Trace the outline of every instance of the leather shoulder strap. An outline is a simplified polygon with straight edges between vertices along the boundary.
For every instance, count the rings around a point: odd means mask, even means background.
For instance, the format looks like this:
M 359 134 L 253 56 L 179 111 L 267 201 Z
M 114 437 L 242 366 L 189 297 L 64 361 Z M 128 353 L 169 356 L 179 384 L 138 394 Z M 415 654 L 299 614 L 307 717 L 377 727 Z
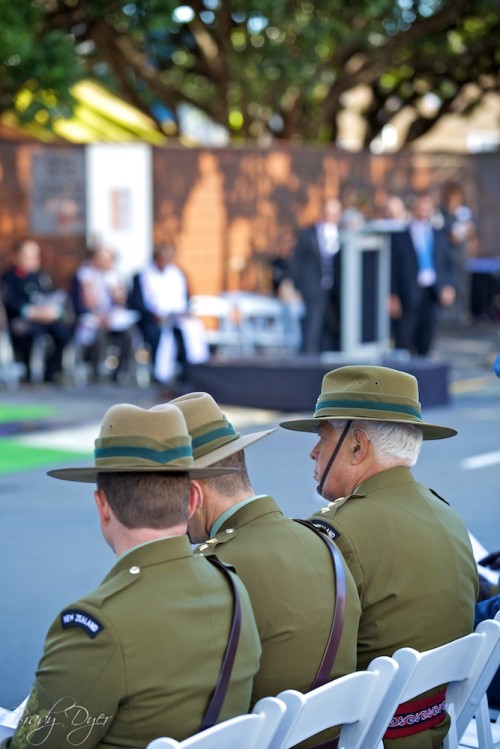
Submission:
M 211 555 L 204 557 L 215 566 L 224 574 L 230 585 L 233 595 L 233 613 L 229 637 L 217 682 L 201 724 L 199 731 L 202 731 L 212 726 L 217 722 L 227 691 L 233 667 L 239 641 L 241 628 L 241 607 L 239 595 L 233 576 L 228 569 L 217 557 Z
M 327 534 L 314 526 L 312 522 L 305 520 L 295 520 L 299 523 L 309 528 L 320 537 L 329 549 L 334 569 L 335 589 L 335 597 L 334 608 L 329 636 L 323 656 L 317 672 L 310 689 L 321 686 L 331 680 L 331 674 L 340 642 L 345 616 L 346 594 L 346 578 L 343 560 L 339 551 Z

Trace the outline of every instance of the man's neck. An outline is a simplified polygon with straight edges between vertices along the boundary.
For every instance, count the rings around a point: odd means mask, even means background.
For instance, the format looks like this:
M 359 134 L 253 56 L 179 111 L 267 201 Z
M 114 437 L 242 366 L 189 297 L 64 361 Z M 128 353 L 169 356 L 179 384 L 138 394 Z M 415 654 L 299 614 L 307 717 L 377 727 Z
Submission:
M 181 524 L 168 528 L 161 529 L 143 528 L 135 528 L 131 529 L 123 528 L 117 533 L 115 538 L 111 539 L 110 544 L 117 558 L 137 546 L 150 542 L 173 536 L 184 535 L 187 533 L 187 524 Z

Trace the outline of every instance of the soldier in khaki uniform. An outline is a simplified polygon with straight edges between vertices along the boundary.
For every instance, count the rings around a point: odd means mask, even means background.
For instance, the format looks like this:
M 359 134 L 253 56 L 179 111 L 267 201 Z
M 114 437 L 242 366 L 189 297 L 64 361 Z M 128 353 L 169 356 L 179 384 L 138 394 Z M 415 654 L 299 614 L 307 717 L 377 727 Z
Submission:
M 346 366 L 325 374 L 313 418 L 283 422 L 281 426 L 292 430 L 316 432 L 320 438 L 311 453 L 319 493 L 331 502 L 313 516 L 312 521 L 329 532 L 341 550 L 357 584 L 362 608 L 358 639 L 358 669 L 364 669 L 375 656 L 391 654 L 401 647 L 410 646 L 422 652 L 470 633 L 474 625 L 474 609 L 478 586 L 477 571 L 467 531 L 461 519 L 439 495 L 415 481 L 411 469 L 418 457 L 422 439 L 441 439 L 457 434 L 454 429 L 426 424 L 422 419 L 416 379 L 409 374 L 378 366 Z M 450 723 L 444 711 L 443 690 L 435 690 L 409 706 L 400 706 L 397 713 L 401 727 L 387 731 L 384 744 L 413 749 L 439 748 Z
M 97 590 L 68 606 L 55 620 L 49 631 L 25 712 L 13 737 L 0 746 L 22 749 L 34 746 L 95 748 L 142 747 L 163 734 L 181 740 L 199 731 L 218 680 L 227 645 L 235 606 L 233 584 L 241 603 L 241 630 L 226 695 L 220 713 L 210 713 L 218 721 L 249 711 L 253 678 L 258 668 L 261 648 L 248 596 L 240 580 L 233 573 L 193 554 L 186 535 L 188 516 L 194 510 L 190 501 L 189 478 L 223 474 L 227 469 L 193 469 L 191 441 L 182 413 L 173 406 L 165 405 L 146 410 L 127 404 L 113 406 L 106 412 L 95 448 L 94 468 L 70 468 L 48 472 L 59 479 L 98 483 L 95 497 L 103 536 L 119 559 Z
M 207 393 L 192 393 L 170 401 L 183 411 L 193 442 L 193 450 L 196 466 L 213 465 L 238 467 L 238 473 L 214 478 L 193 479 L 191 483 L 197 509 L 187 525 L 192 542 L 203 542 L 197 551 L 205 555 L 214 555 L 234 566 L 250 594 L 263 649 L 260 668 L 254 682 L 252 702 L 290 687 L 305 692 L 312 688 L 325 649 L 336 604 L 336 578 L 329 549 L 315 532 L 284 516 L 275 501 L 269 496 L 255 496 L 245 467 L 244 448 L 271 432 L 266 431 L 240 436 Z M 344 623 L 334 663 L 324 678 L 323 682 L 355 670 L 356 644 L 360 605 L 353 579 L 337 551 L 342 574 L 345 578 L 345 606 Z

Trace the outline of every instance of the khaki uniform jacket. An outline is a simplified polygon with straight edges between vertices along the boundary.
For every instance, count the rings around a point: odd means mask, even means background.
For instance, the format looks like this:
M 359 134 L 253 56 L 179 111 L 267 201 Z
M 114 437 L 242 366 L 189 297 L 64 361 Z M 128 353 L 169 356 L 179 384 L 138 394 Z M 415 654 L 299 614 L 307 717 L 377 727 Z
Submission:
M 303 692 L 309 690 L 319 667 L 326 645 L 333 614 L 335 585 L 332 559 L 323 541 L 312 531 L 284 516 L 275 501 L 269 497 L 259 497 L 235 512 L 222 526 L 216 536 L 197 548 L 202 554 L 216 554 L 221 560 L 234 566 L 250 595 L 262 645 L 262 655 L 260 669 L 254 681 L 252 704 L 264 696 L 275 695 L 284 689 L 293 688 Z M 353 578 L 346 567 L 346 600 L 345 623 L 332 675 L 337 677 L 355 670 L 357 629 L 360 613 L 360 606 Z
M 362 610 L 358 639 L 358 669 L 364 669 L 375 656 L 390 655 L 399 648 L 409 646 L 421 651 L 435 647 L 470 633 L 473 629 L 478 583 L 477 571 L 467 531 L 462 521 L 446 502 L 416 481 L 409 468 L 399 467 L 384 471 L 365 481 L 353 495 L 334 501 L 311 517 L 314 523 L 324 521 L 336 531 L 336 542 L 343 554 L 357 584 Z M 410 737 L 397 739 L 397 747 L 439 747 L 443 737 L 443 726 Z
M 198 731 L 217 680 L 227 643 L 233 608 L 233 596 L 226 576 L 199 556 L 194 556 L 186 536 L 176 536 L 135 548 L 118 561 L 98 588 L 63 611 L 50 628 L 25 713 L 13 737 L 1 744 L 17 749 L 40 745 L 48 749 L 75 746 L 85 749 L 93 748 L 144 747 L 154 738 L 165 735 L 181 740 Z M 235 666 L 219 720 L 246 712 L 249 708 L 253 678 L 258 668 L 261 649 L 248 595 L 236 576 L 242 607 L 242 628 Z

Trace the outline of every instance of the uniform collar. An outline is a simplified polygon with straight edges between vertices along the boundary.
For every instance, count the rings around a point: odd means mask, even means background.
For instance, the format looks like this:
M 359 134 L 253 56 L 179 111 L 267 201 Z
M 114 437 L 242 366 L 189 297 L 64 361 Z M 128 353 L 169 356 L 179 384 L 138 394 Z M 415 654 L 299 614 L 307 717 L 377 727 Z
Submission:
M 358 494 L 367 494 L 370 492 L 377 491 L 392 486 L 396 483 L 400 484 L 409 483 L 415 483 L 415 479 L 409 467 L 403 466 L 397 466 L 399 467 L 389 468 L 378 473 L 367 479 L 358 486 L 353 493 Z
M 132 566 L 144 567 L 185 557 L 192 556 L 193 553 L 187 535 L 183 534 L 182 535 L 170 536 L 141 544 L 129 550 L 119 557 L 108 576 L 124 570 L 128 570 Z
M 209 537 L 213 538 L 222 527 L 234 514 L 247 505 L 258 499 L 265 497 L 265 495 L 254 495 L 230 507 L 217 518 L 211 528 Z
M 173 538 L 176 536 L 167 536 L 147 541 L 146 541 L 131 548 L 124 552 L 117 558 L 117 562 L 119 562 L 128 555 L 133 553 L 137 549 L 142 548 L 150 544 L 161 542 L 167 538 Z

